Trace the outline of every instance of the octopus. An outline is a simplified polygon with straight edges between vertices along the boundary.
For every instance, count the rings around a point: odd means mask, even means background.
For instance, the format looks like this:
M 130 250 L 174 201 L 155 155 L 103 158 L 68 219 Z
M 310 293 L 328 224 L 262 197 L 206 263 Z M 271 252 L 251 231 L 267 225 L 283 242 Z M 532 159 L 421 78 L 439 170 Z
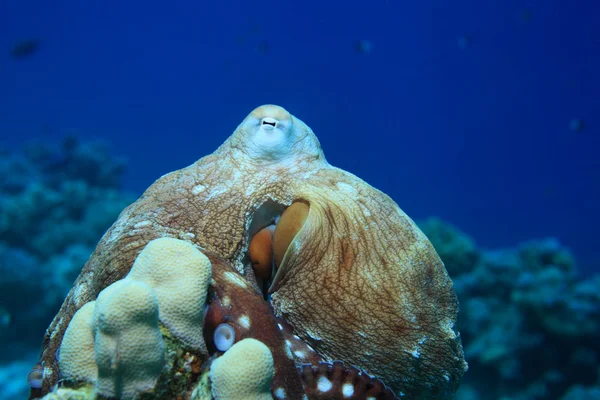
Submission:
M 329 164 L 312 129 L 280 106 L 264 105 L 253 110 L 217 150 L 185 168 L 166 174 L 149 187 L 138 200 L 126 208 L 97 245 L 45 334 L 40 362 L 34 369 L 39 378 L 30 398 L 37 398 L 49 392 L 60 382 L 60 371 L 57 354 L 66 329 L 75 313 L 104 289 L 127 275 L 136 258 L 148 243 L 159 238 L 175 238 L 193 244 L 210 258 L 213 268 L 203 325 L 207 353 L 200 355 L 204 365 L 221 356 L 227 347 L 214 337 L 258 339 L 270 348 L 276 369 L 271 388 L 275 398 L 304 399 L 364 399 L 369 398 L 452 399 L 466 369 L 460 336 L 455 327 L 459 307 L 450 276 L 428 239 L 391 198 L 354 175 Z

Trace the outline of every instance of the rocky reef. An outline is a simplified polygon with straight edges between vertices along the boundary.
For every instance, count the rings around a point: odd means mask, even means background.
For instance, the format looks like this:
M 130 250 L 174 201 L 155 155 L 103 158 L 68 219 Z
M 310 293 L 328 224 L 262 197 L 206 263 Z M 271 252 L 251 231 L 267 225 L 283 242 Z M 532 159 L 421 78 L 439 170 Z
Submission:
M 120 184 L 126 165 L 124 161 L 110 154 L 106 145 L 100 142 L 80 143 L 75 137 L 67 137 L 59 144 L 50 144 L 41 140 L 27 143 L 21 151 L 0 150 L 0 260 L 0 390 L 4 398 L 25 398 L 26 381 L 16 377 L 19 370 L 22 375 L 25 363 L 12 360 L 33 360 L 39 351 L 39 337 L 59 307 L 77 275 L 101 236 L 117 217 L 124 207 L 134 200 L 133 196 L 122 191 Z
M 599 399 L 600 371 L 599 367 L 600 347 L 597 340 L 600 334 L 600 275 L 584 279 L 578 276 L 573 255 L 555 238 L 529 241 L 510 249 L 490 250 L 478 249 L 473 239 L 455 227 L 433 217 L 418 224 L 431 241 L 443 260 L 453 280 L 461 306 L 458 323 L 463 340 L 465 355 L 470 367 L 457 396 L 458 400 L 495 399 Z
M 240 197 L 215 201 L 214 209 L 190 207 L 189 202 L 205 194 L 210 200 L 228 192 L 219 179 L 192 180 L 202 163 L 171 175 L 164 191 L 173 197 L 157 206 L 165 181 L 155 186 L 124 212 L 93 252 L 98 240 L 132 198 L 118 190 L 124 165 L 98 144 L 79 143 L 69 137 L 57 148 L 35 143 L 19 154 L 4 152 L 0 166 L 3 195 L 0 205 L 1 333 L 5 349 L 0 367 L 0 390 L 6 399 L 24 398 L 31 387 L 33 398 L 59 399 L 140 398 L 236 399 L 327 398 L 450 398 L 465 399 L 599 399 L 598 341 L 600 325 L 600 276 L 582 280 L 577 274 L 574 256 L 556 239 L 535 240 L 509 249 L 489 250 L 478 248 L 474 240 L 449 223 L 433 218 L 418 223 L 419 229 L 379 193 L 369 191 L 337 170 L 303 177 L 321 190 L 313 192 L 304 183 L 273 190 L 278 183 L 262 175 L 238 185 L 246 196 L 257 190 L 261 200 L 245 209 Z M 414 263 L 416 272 L 401 279 L 366 268 L 369 281 L 403 308 L 380 313 L 372 307 L 362 314 L 372 289 L 361 284 L 353 274 L 327 275 L 328 262 L 348 267 L 366 262 L 351 250 L 364 245 L 342 240 L 332 246 L 330 238 L 359 238 L 365 243 L 389 243 L 385 233 L 391 227 L 417 245 L 398 249 L 382 246 L 380 262 Z M 70 289 L 70 293 L 47 333 L 41 363 L 36 366 L 40 336 Z M 315 288 L 326 289 L 335 275 L 344 291 L 325 293 L 326 303 L 314 301 Z M 379 368 L 386 354 L 375 353 L 379 345 L 401 350 L 392 356 L 392 374 Z M 344 329 L 342 322 L 323 324 L 319 311 L 326 317 L 353 316 L 359 329 Z M 289 116 L 276 108 L 280 114 L 255 117 L 270 130 Z M 402 223 L 370 218 L 383 208 Z M 303 276 L 308 261 L 326 270 Z M 230 240 L 235 221 L 240 221 L 241 241 Z M 382 329 L 390 312 L 402 323 Z M 332 199 L 353 211 L 349 214 L 327 204 Z M 428 301 L 447 312 L 436 314 L 422 304 Z M 357 202 L 367 192 L 381 203 Z M 224 172 L 234 180 L 243 175 L 228 167 Z M 460 382 L 464 367 L 461 338 L 469 368 Z M 88 266 L 72 288 L 72 283 L 89 257 Z M 353 227 L 355 222 L 373 229 L 367 233 Z M 455 322 L 455 290 L 461 307 Z M 400 340 L 390 340 L 390 332 L 402 332 Z M 285 192 L 302 192 L 300 202 Z M 202 230 L 187 229 L 190 219 Z M 309 295 L 295 294 L 292 283 Z M 225 227 L 213 215 L 223 216 Z M 322 240 L 306 241 L 314 234 Z M 303 304 L 314 314 L 307 317 Z M 293 308 L 287 295 L 298 304 Z M 264 180 L 266 187 L 253 185 Z M 352 293 L 344 303 L 344 293 Z

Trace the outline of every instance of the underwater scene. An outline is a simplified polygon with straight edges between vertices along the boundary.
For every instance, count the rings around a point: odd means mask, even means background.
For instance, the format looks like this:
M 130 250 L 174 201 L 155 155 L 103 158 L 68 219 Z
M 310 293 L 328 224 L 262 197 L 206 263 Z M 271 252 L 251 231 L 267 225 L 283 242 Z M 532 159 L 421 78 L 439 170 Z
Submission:
M 600 394 L 600 173 L 600 3 L 592 1 L 355 1 L 160 2 L 3 0 L 0 11 L 0 399 L 137 399 L 212 400 L 322 399 L 597 400 Z

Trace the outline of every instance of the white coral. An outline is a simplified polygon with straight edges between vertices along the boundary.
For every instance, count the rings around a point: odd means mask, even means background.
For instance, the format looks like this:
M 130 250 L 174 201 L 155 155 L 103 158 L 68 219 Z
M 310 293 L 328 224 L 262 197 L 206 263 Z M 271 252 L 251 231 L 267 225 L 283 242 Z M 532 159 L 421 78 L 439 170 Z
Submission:
M 154 387 L 164 365 L 164 345 L 158 319 L 178 338 L 185 344 L 197 350 L 207 351 L 202 335 L 202 324 L 204 305 L 212 273 L 212 267 L 207 257 L 189 243 L 173 238 L 161 238 L 150 242 L 140 254 L 130 272 L 125 278 L 105 288 L 95 301 L 87 303 L 76 312 L 67 329 L 60 348 L 59 365 L 64 378 L 78 382 L 84 381 L 95 383 L 96 392 L 108 397 L 135 398 Z

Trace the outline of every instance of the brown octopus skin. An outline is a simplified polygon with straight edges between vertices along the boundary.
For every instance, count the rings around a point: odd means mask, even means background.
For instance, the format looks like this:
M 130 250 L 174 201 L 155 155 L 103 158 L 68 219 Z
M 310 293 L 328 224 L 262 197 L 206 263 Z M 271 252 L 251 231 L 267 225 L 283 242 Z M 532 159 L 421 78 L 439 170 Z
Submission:
M 363 400 L 367 399 L 388 400 L 397 400 L 398 398 L 379 380 L 372 378 L 355 368 L 347 368 L 341 362 L 337 361 L 332 363 L 305 364 L 298 368 L 307 396 L 308 400 Z M 320 379 L 326 379 L 327 384 L 331 384 L 331 388 L 324 393 L 319 387 Z M 351 391 L 344 390 L 344 385 L 350 385 Z
M 453 286 L 439 257 L 425 236 L 388 196 L 367 185 L 358 183 L 359 179 L 341 170 L 319 170 L 296 195 L 311 204 L 308 219 L 295 238 L 282 262 L 287 271 L 275 289 L 271 301 L 277 313 L 293 326 L 298 335 L 329 361 L 342 360 L 382 379 L 385 383 L 408 398 L 451 398 L 458 387 L 465 367 L 460 339 L 453 329 L 458 308 Z M 338 189 L 336 182 L 344 182 L 352 188 Z M 352 191 L 352 196 L 339 193 L 346 190 Z
M 355 368 L 344 366 L 342 362 L 324 363 L 321 356 L 308 346 L 293 332 L 293 328 L 283 320 L 275 316 L 272 307 L 252 285 L 245 282 L 244 277 L 219 257 L 213 254 L 207 253 L 212 265 L 213 277 L 204 322 L 204 335 L 209 353 L 219 356 L 223 354 L 215 348 L 212 340 L 215 329 L 221 324 L 227 324 L 235 330 L 235 342 L 248 338 L 253 338 L 267 344 L 273 356 L 275 371 L 271 386 L 271 393 L 284 393 L 287 400 L 301 400 L 307 398 L 311 400 L 358 400 L 370 398 L 381 400 L 392 400 L 398 398 L 380 381 L 372 378 Z M 320 378 L 325 378 L 332 388 L 325 392 L 319 390 L 318 383 Z M 352 395 L 343 391 L 345 383 L 352 386 Z
M 138 254 L 150 240 L 160 237 L 174 237 L 194 243 L 205 251 L 217 254 L 245 275 L 249 265 L 247 255 L 249 237 L 272 221 L 268 220 L 298 199 L 310 203 L 309 216 L 282 261 L 286 271 L 273 290 L 272 303 L 277 314 L 291 323 L 299 336 L 330 360 L 341 360 L 381 379 L 395 391 L 411 398 L 451 398 L 466 368 L 459 336 L 454 331 L 458 306 L 452 283 L 441 261 L 425 236 L 390 198 L 353 175 L 328 164 L 312 131 L 301 121 L 277 106 L 262 106 L 253 111 L 219 149 L 188 167 L 168 174 L 159 179 L 134 203 L 124 210 L 102 239 L 86 264 L 45 335 L 41 360 L 45 368 L 43 392 L 47 392 L 56 383 L 58 367 L 55 357 L 66 328 L 74 313 L 107 286 L 126 275 Z M 259 125 L 265 116 L 277 120 L 284 138 L 283 145 L 265 150 L 263 140 L 266 130 Z
M 304 390 L 291 352 L 287 347 L 282 331 L 278 326 L 272 308 L 255 289 L 251 284 L 247 283 L 243 276 L 227 263 L 214 254 L 206 253 L 212 263 L 213 281 L 209 296 L 208 310 L 204 320 L 205 340 L 211 353 L 213 349 L 212 342 L 213 332 L 219 324 L 225 323 L 232 327 L 236 333 L 235 342 L 248 338 L 254 338 L 267 345 L 271 351 L 274 361 L 275 372 L 271 385 L 272 393 L 281 388 L 286 394 L 286 399 L 293 400 L 301 400 L 304 394 Z M 218 318 L 210 318 L 216 314 Z M 219 310 L 210 310 L 217 307 Z M 216 351 L 218 356 L 221 352 Z

